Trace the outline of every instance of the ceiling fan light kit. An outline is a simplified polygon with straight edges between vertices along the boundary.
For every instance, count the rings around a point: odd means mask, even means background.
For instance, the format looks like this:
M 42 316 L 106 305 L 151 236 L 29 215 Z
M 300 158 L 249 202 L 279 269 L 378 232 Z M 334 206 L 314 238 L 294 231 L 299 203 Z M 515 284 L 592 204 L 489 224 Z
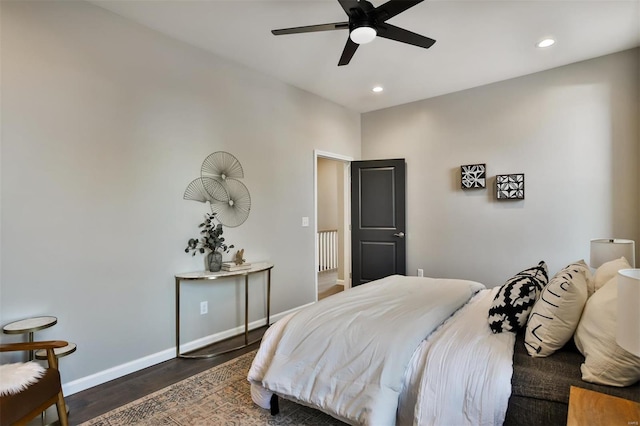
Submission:
M 368 0 L 337 0 L 349 18 L 347 22 L 341 22 L 271 30 L 273 35 L 279 35 L 349 29 L 349 36 L 337 66 L 347 65 L 360 45 L 368 43 L 379 37 L 404 43 L 427 49 L 434 44 L 435 40 L 389 24 L 386 21 L 423 1 L 424 0 L 391 0 L 375 8 Z
M 372 27 L 368 26 L 361 26 L 353 29 L 350 33 L 350 39 L 355 43 L 360 45 L 369 43 L 374 40 L 377 34 L 376 30 Z

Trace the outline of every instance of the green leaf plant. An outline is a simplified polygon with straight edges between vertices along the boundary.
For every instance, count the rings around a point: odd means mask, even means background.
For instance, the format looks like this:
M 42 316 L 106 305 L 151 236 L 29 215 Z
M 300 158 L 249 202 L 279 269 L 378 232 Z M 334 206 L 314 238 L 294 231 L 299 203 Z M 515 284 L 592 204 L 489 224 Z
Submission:
M 189 253 L 192 252 L 192 257 L 197 253 L 204 254 L 208 249 L 212 252 L 221 251 L 228 253 L 231 248 L 234 248 L 234 245 L 229 245 L 225 244 L 225 238 L 222 237 L 223 231 L 223 227 L 221 223 L 216 223 L 216 213 L 207 213 L 205 216 L 205 221 L 199 225 L 201 237 L 189 239 L 188 245 L 185 249 L 185 253 Z

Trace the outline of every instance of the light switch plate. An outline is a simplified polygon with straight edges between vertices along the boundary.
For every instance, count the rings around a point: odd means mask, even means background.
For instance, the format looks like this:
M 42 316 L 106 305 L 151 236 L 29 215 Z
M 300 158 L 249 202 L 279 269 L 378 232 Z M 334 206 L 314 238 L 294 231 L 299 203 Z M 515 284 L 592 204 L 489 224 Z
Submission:
M 309 225 L 309 217 L 302 217 L 302 226 L 304 227 L 308 227 Z

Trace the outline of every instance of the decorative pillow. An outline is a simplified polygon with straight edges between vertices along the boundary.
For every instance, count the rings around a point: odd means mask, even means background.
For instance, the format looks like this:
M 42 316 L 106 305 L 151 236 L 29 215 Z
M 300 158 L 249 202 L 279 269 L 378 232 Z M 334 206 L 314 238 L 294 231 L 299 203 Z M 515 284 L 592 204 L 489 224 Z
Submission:
M 536 357 L 547 357 L 565 345 L 572 337 L 580 320 L 583 309 L 587 299 L 587 283 L 592 276 L 588 266 L 583 259 L 567 266 L 556 274 L 542 292 L 541 297 L 535 302 L 526 326 L 525 343 L 529 355 Z
M 595 272 L 593 280 L 594 286 L 594 292 L 598 290 L 602 287 L 612 278 L 617 276 L 617 272 L 622 269 L 627 269 L 631 268 L 631 267 L 627 260 L 623 257 L 602 264 Z
M 640 358 L 626 351 L 616 344 L 617 304 L 617 277 L 614 276 L 588 299 L 574 337 L 577 348 L 585 357 L 585 362 L 581 365 L 582 379 L 588 382 L 620 387 L 631 385 L 640 380 Z
M 496 295 L 489 310 L 488 322 L 493 333 L 499 333 L 503 331 L 515 331 L 525 326 L 530 312 L 540 293 L 548 281 L 547 264 L 542 260 L 537 266 L 522 271 L 511 278 L 502 286 Z

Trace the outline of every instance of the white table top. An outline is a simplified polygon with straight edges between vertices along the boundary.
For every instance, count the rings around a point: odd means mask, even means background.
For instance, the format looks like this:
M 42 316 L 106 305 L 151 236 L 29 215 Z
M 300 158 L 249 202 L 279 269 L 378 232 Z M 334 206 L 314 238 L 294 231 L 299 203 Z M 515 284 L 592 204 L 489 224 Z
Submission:
M 182 280 L 207 280 L 227 277 L 236 276 L 240 276 L 268 270 L 274 267 L 273 263 L 265 262 L 256 262 L 251 264 L 251 268 L 235 271 L 226 271 L 222 270 L 218 272 L 200 271 L 188 272 L 176 274 L 175 277 Z
M 47 328 L 52 326 L 57 323 L 57 318 L 52 316 L 42 316 L 40 317 L 29 318 L 25 319 L 16 321 L 8 324 L 3 327 L 3 332 L 6 334 L 20 334 L 33 332 Z
M 77 345 L 74 343 L 69 343 L 68 345 L 60 348 L 54 348 L 54 353 L 56 357 L 63 357 L 72 353 L 77 350 Z M 47 354 L 45 349 L 40 349 L 35 352 L 35 358 L 42 360 L 47 359 Z

